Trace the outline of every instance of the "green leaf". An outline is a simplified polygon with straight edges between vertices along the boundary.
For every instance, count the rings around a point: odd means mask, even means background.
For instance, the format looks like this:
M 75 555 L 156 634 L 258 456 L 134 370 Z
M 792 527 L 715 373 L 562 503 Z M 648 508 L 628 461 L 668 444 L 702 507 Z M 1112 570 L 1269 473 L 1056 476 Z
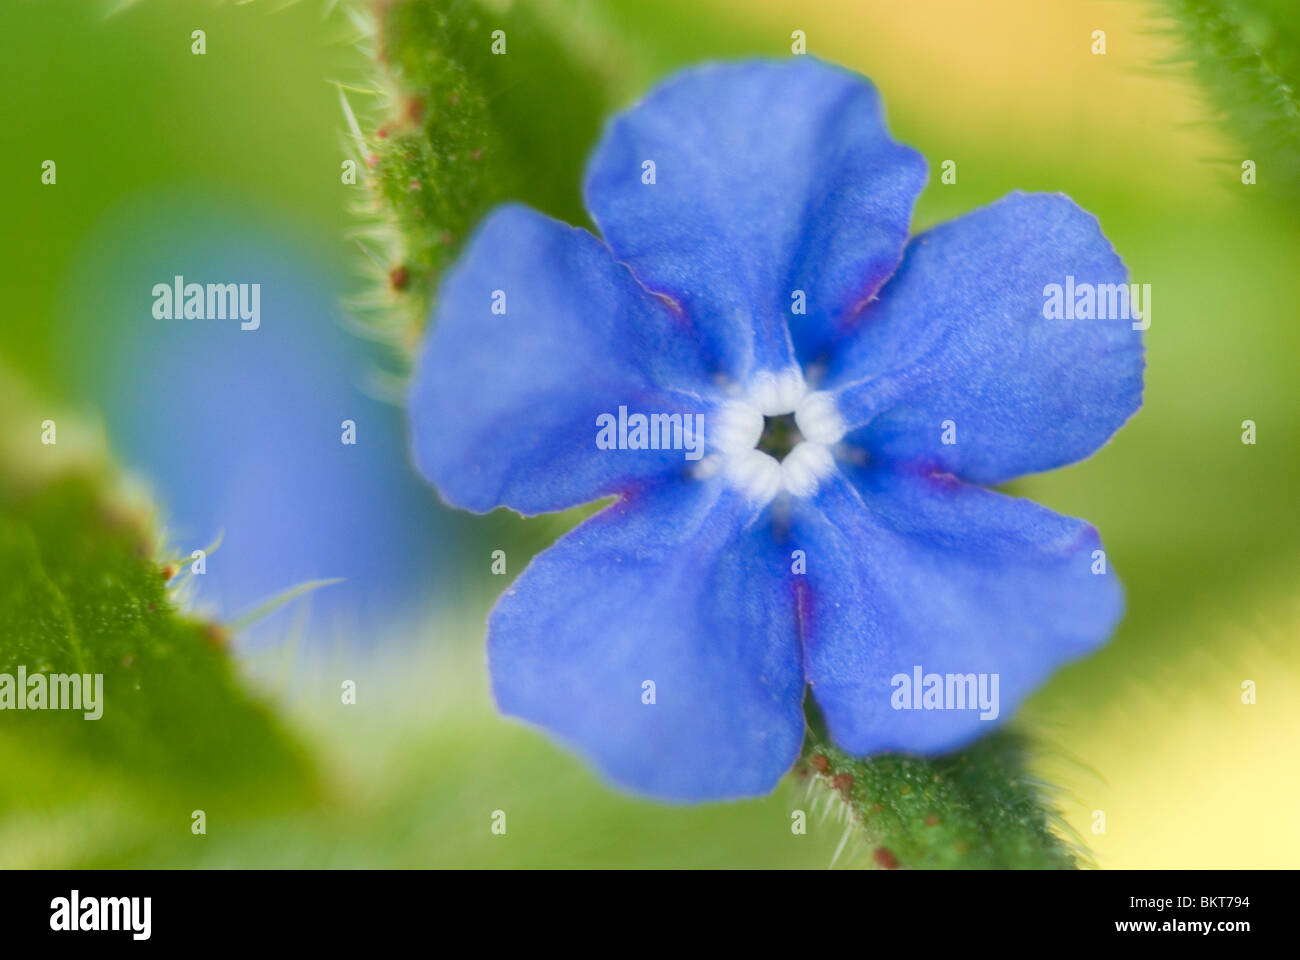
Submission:
M 577 174 L 607 112 L 602 78 L 568 52 L 546 21 L 525 3 L 497 11 L 473 0 L 401 0 L 381 6 L 370 28 L 379 71 L 372 84 L 383 100 L 372 130 L 358 131 L 376 201 L 377 225 L 369 234 L 387 296 L 379 296 L 373 322 L 383 336 L 410 351 L 426 322 L 437 276 L 455 257 L 471 228 L 492 207 L 505 200 L 518 200 L 571 223 L 587 223 Z
M 1066 829 L 1063 820 L 1051 809 L 1046 788 L 1027 771 L 1028 740 L 1016 731 L 1000 731 L 956 753 L 926 758 L 897 754 L 858 759 L 833 746 L 814 707 L 810 710 L 809 731 L 797 770 L 815 796 L 829 791 L 828 812 L 842 817 L 845 831 L 836 860 L 881 868 L 976 869 L 999 868 L 1070 869 L 1084 851 L 1061 838 L 1057 831 Z
M 2 425 L 11 444 L 0 451 L 0 673 L 102 675 L 101 717 L 87 720 L 84 710 L 0 710 L 0 765 L 13 774 L 0 780 L 0 817 L 117 796 L 165 818 L 164 828 L 188 834 L 191 810 L 203 809 L 216 818 L 238 809 L 241 816 L 307 801 L 317 792 L 316 773 L 295 739 L 249 692 L 226 649 L 227 634 L 221 627 L 181 613 L 167 586 L 172 570 L 160 557 L 152 509 L 130 498 L 102 456 L 65 452 L 79 443 L 72 420 L 59 417 L 57 444 L 41 444 L 41 418 L 6 405 Z
M 1291 203 L 1300 201 L 1300 5 L 1293 0 L 1161 0 L 1179 34 L 1184 53 L 1224 121 L 1246 147 L 1246 155 L 1233 160 L 1235 166 L 1248 159 L 1256 161 L 1258 188 L 1275 192 Z

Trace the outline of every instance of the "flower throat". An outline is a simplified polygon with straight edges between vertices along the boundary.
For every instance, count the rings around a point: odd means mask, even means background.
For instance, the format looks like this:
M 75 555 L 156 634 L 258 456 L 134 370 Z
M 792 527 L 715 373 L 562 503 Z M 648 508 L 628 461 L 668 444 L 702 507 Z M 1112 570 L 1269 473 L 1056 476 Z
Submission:
M 804 439 L 797 427 L 793 413 L 776 416 L 765 416 L 763 430 L 758 443 L 757 448 L 773 457 L 779 461 L 783 460 L 793 447 Z

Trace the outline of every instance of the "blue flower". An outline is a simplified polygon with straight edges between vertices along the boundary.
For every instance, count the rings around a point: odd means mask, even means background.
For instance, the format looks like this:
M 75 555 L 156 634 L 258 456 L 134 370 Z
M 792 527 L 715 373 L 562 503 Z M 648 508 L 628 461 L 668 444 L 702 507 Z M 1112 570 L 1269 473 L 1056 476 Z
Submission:
M 888 137 L 876 91 L 864 78 L 805 57 L 786 62 L 741 62 L 679 73 L 610 124 L 588 167 L 584 198 L 601 238 L 516 205 L 492 212 L 444 279 L 409 397 L 415 462 L 451 505 L 482 513 L 503 506 L 528 515 L 617 498 L 534 559 L 500 599 L 489 620 L 487 651 L 498 706 L 577 747 L 617 784 L 664 798 L 695 801 L 768 793 L 796 758 L 806 730 L 802 699 L 809 688 L 837 744 L 856 754 L 954 749 L 1002 720 L 1057 667 L 1101 645 L 1121 615 L 1122 595 L 1091 525 L 984 488 L 1076 461 L 1096 451 L 1141 405 L 1142 326 L 1096 297 L 1089 320 L 1083 290 L 1116 293 L 1128 274 L 1093 218 L 1064 196 L 1016 194 L 908 240 L 911 209 L 928 176 L 922 156 Z M 758 447 L 792 416 L 797 441 L 782 460 Z M 1079 294 L 1079 312 L 1045 307 L 1050 287 Z M 703 457 L 692 460 L 688 429 L 696 414 L 704 418 Z M 973 679 L 990 678 L 998 707 L 979 709 Z

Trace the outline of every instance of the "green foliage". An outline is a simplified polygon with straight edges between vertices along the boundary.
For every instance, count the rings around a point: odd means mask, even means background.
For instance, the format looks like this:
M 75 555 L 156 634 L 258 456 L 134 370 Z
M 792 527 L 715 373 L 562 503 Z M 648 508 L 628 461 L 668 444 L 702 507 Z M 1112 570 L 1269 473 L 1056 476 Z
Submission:
M 1180 34 L 1185 54 L 1218 111 L 1249 152 L 1243 158 L 1257 162 L 1259 188 L 1276 190 L 1292 203 L 1300 201 L 1300 5 L 1293 0 L 1162 0 Z
M 586 222 L 577 175 L 606 109 L 601 78 L 571 57 L 528 3 L 497 13 L 472 0 L 401 0 L 377 7 L 374 43 L 381 74 L 375 84 L 387 101 L 377 128 L 364 134 L 366 157 L 379 205 L 394 229 L 383 279 L 397 299 L 397 309 L 380 323 L 398 343 L 410 348 L 426 322 L 434 286 L 441 270 L 454 259 L 471 228 L 491 207 L 505 200 L 519 200 L 573 224 Z M 494 43 L 504 44 L 504 53 L 493 53 Z
M 1060 819 L 1050 813 L 1045 788 L 1026 771 L 1027 740 L 1015 731 L 997 732 L 958 752 L 930 759 L 890 753 L 863 760 L 850 756 L 830 743 L 818 718 L 813 717 L 799 767 L 799 775 L 835 792 L 866 851 L 863 858 L 878 868 L 1007 868 L 1062 869 L 1075 867 L 1075 851 L 1051 829 Z
M 242 814 L 278 808 L 314 794 L 315 773 L 292 738 L 245 689 L 224 647 L 226 635 L 222 628 L 180 614 L 168 591 L 168 571 L 156 561 L 150 515 L 110 492 L 112 480 L 101 470 L 81 463 L 32 484 L 5 483 L 0 493 L 0 673 L 89 674 L 103 674 L 102 717 L 92 720 L 70 710 L 5 711 L 0 716 L 0 765 L 21 775 L 5 777 L 0 788 L 0 815 L 106 789 L 133 795 L 168 820 L 164 828 L 188 835 L 190 810 L 201 807 L 213 815 L 237 803 Z

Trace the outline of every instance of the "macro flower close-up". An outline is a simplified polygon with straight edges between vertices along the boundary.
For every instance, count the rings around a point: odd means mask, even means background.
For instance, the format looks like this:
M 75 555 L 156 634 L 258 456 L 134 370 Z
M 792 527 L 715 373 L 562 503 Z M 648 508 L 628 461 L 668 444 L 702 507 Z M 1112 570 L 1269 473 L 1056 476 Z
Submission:
M 7 93 L 0 347 L 0 888 L 0 922 L 13 943 L 138 941 L 341 948 L 420 933 L 460 900 L 427 893 L 410 871 L 484 870 L 485 904 L 525 932 L 573 915 L 639 937 L 626 885 L 582 874 L 726 871 L 730 889 L 770 871 L 825 871 L 810 929 L 858 917 L 866 892 L 878 927 L 933 951 L 1003 928 L 1027 950 L 1038 920 L 1068 929 L 1072 943 L 1150 933 L 1246 935 L 1287 902 L 1268 873 L 1300 866 L 1300 697 L 1300 560 L 1297 264 L 1300 242 L 1300 6 L 1298 0 L 244 0 L 14 0 L 0 5 Z M 551 897 L 493 895 L 540 870 Z M 317 922 L 320 902 L 342 904 L 347 922 Z
M 1094 527 L 991 488 L 1094 454 L 1142 404 L 1144 318 L 1129 300 L 1127 271 L 1095 218 L 1064 195 L 1017 193 L 912 237 L 911 209 L 928 176 L 923 157 L 889 137 L 876 89 L 857 74 L 807 57 L 710 65 L 679 72 L 611 121 L 587 165 L 583 197 L 598 234 L 511 204 L 491 212 L 442 281 L 408 400 L 416 464 L 450 505 L 481 513 L 502 506 L 529 516 L 614 499 L 533 560 L 501 597 L 489 620 L 487 656 L 499 709 L 542 727 L 588 756 L 616 784 L 663 798 L 694 801 L 764 794 L 791 768 L 805 739 L 807 690 L 836 745 L 858 757 L 889 751 L 936 753 L 962 746 L 1006 720 L 1058 667 L 1101 646 L 1122 616 L 1123 595 Z

